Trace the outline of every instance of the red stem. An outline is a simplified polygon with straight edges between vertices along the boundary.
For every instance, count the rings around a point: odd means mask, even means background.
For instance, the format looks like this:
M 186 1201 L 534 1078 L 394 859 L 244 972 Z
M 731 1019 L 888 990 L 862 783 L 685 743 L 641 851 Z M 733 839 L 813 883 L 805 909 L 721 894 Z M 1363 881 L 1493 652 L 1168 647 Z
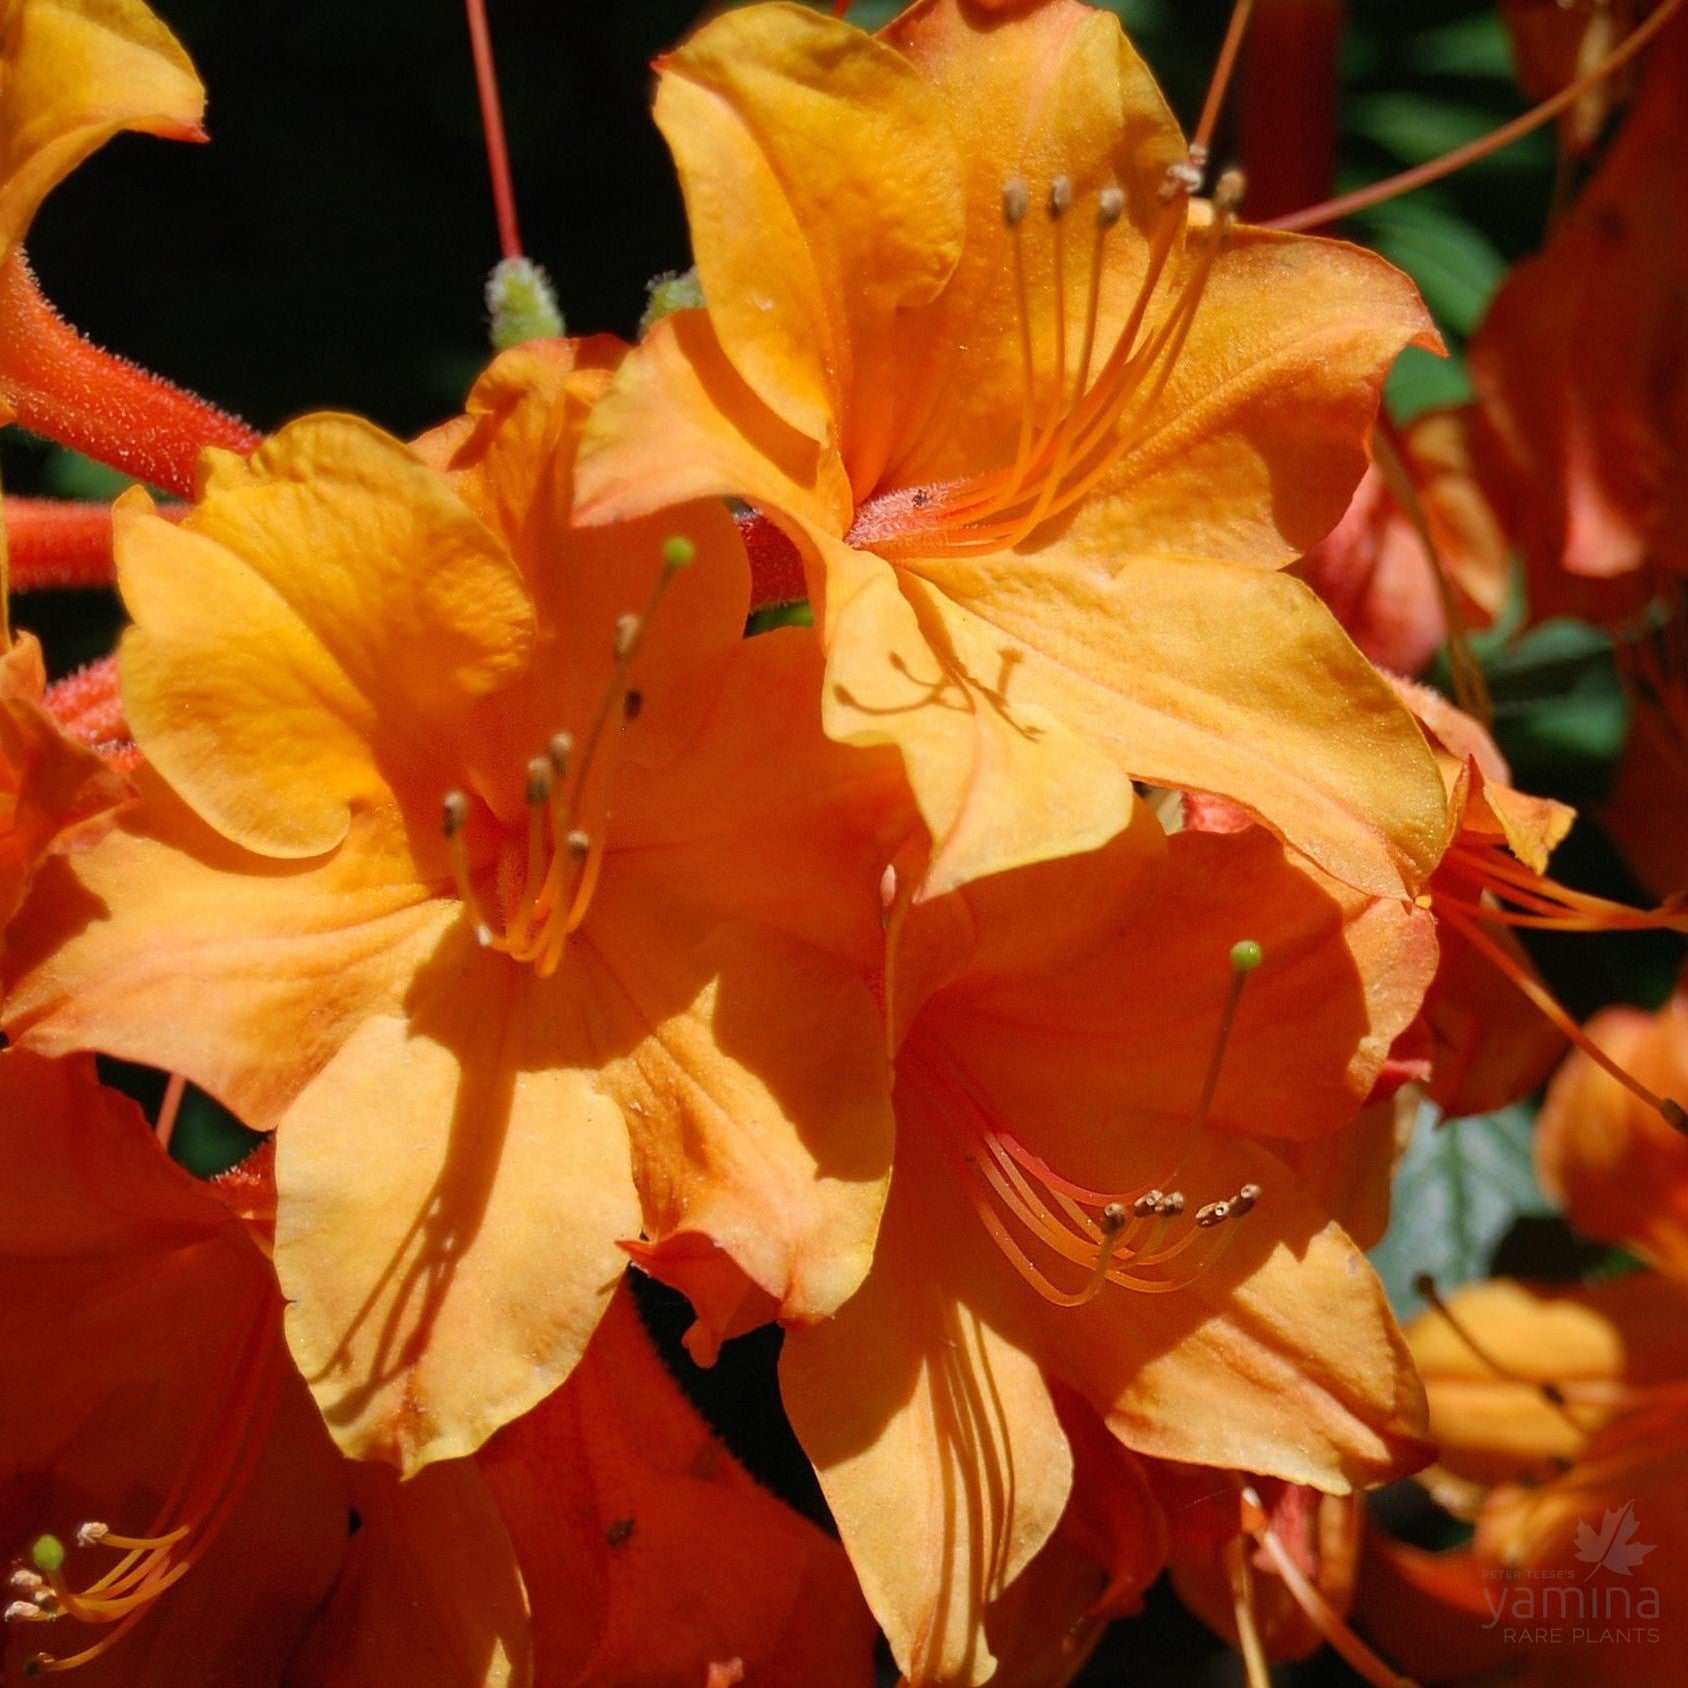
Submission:
M 4 522 L 11 560 L 11 586 L 14 591 L 108 588 L 114 584 L 113 531 L 110 505 L 101 502 L 12 497 L 4 499 Z M 158 513 L 169 519 L 179 519 L 185 512 L 185 505 L 164 505 Z
M 217 446 L 248 456 L 263 437 L 241 421 L 187 391 L 84 339 L 43 297 L 20 251 L 0 267 L 0 400 L 20 425 L 154 486 L 187 498 L 194 494 L 197 459 L 204 447 Z

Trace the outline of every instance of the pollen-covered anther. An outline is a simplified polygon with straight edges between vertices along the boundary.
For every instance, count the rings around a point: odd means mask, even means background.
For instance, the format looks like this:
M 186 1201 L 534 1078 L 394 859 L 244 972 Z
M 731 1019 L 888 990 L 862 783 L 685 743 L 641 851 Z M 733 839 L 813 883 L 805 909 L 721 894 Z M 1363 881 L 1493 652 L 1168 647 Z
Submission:
M 1096 219 L 1098 229 L 1105 231 L 1111 229 L 1122 219 L 1127 203 L 1123 190 L 1116 185 L 1104 189 L 1098 200 Z
M 1116 1201 L 1105 1205 L 1099 1217 L 1099 1225 L 1106 1236 L 1114 1236 L 1129 1222 L 1133 1212 L 1124 1203 Z
M 1030 194 L 1026 182 L 1020 178 L 1012 178 L 1004 184 L 1002 195 L 1002 212 L 1005 225 L 1016 229 L 1024 220 L 1030 209 Z
M 566 847 L 570 855 L 578 861 L 583 861 L 590 853 L 592 846 L 591 834 L 581 829 L 577 829 L 567 834 Z
M 37 1572 L 26 1567 L 19 1566 L 10 1573 L 7 1586 L 12 1592 L 32 1597 L 39 1591 L 46 1587 L 44 1580 Z
M 32 1600 L 16 1600 L 8 1604 L 4 1610 L 3 1621 L 7 1623 L 26 1621 L 49 1621 L 60 1614 L 48 1609 L 40 1597 Z
M 615 658 L 619 662 L 625 662 L 636 652 L 642 631 L 643 621 L 637 614 L 627 613 L 619 617 L 615 626 L 613 646 Z
M 1229 168 L 1221 175 L 1215 187 L 1212 200 L 1216 220 L 1228 223 L 1235 217 L 1241 206 L 1246 190 L 1246 179 L 1241 169 Z
M 1199 192 L 1203 182 L 1205 169 L 1205 152 L 1202 162 L 1198 163 L 1193 154 L 1168 166 L 1160 188 L 1160 197 L 1163 202 L 1169 202 L 1181 196 L 1192 195 Z
M 1073 186 L 1071 178 L 1065 175 L 1058 175 L 1052 180 L 1048 198 L 1048 214 L 1052 220 L 1059 220 L 1070 209 L 1073 202 Z
M 573 736 L 567 732 L 557 732 L 550 740 L 547 749 L 547 757 L 558 781 L 565 778 L 568 772 L 574 746 Z
M 525 798 L 528 805 L 535 807 L 549 803 L 554 788 L 555 774 L 550 758 L 539 757 L 531 760 L 528 765 Z
M 74 1537 L 79 1547 L 89 1547 L 104 1541 L 110 1533 L 110 1524 L 98 1521 L 88 1521 L 79 1526 Z

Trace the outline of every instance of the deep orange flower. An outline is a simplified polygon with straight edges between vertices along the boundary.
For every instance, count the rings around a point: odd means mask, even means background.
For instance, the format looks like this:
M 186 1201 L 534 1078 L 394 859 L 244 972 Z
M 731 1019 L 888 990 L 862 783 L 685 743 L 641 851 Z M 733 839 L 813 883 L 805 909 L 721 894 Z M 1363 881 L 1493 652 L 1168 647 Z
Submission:
M 806 629 L 742 642 L 746 565 L 728 513 L 710 504 L 605 534 L 568 531 L 574 445 L 617 349 L 558 345 L 510 353 L 477 385 L 466 421 L 427 443 L 444 473 L 361 421 L 317 416 L 285 427 L 248 462 L 213 455 L 200 504 L 180 526 L 155 517 L 138 493 L 118 508 L 121 584 L 135 622 L 122 651 L 128 717 L 150 764 L 120 828 L 74 866 L 43 874 L 14 934 L 10 1033 L 40 1049 L 102 1048 L 188 1076 L 261 1130 L 279 1126 L 276 1251 L 293 1349 L 344 1448 L 413 1465 L 468 1450 L 554 1389 L 580 1356 L 622 1270 L 624 1239 L 693 1237 L 737 1264 L 788 1318 L 824 1318 L 866 1271 L 888 1171 L 892 1131 L 880 1019 L 857 973 L 878 954 L 883 828 L 905 826 L 890 770 L 827 744 L 817 723 L 818 654 Z
M 1389 446 L 1386 469 L 1373 462 L 1339 525 L 1296 566 L 1295 572 L 1319 593 L 1360 649 L 1381 667 L 1410 677 L 1419 673 L 1446 638 L 1491 625 L 1505 602 L 1511 558 L 1507 541 L 1473 476 L 1467 437 L 1468 411 L 1440 411 L 1424 414 L 1399 435 L 1399 452 Z M 1458 624 L 1450 629 L 1450 608 Z
M 869 1600 L 911 1682 L 986 1681 L 998 1646 L 1015 1647 L 1015 1583 L 1058 1529 L 1073 1490 L 1073 1456 L 1051 1387 L 1064 1386 L 1127 1448 L 1165 1458 L 1259 1471 L 1338 1492 L 1408 1470 L 1429 1452 L 1417 1438 L 1421 1403 L 1379 1286 L 1358 1251 L 1262 1139 L 1322 1137 L 1347 1125 L 1370 1089 L 1392 1039 L 1414 1012 L 1433 963 L 1426 915 L 1358 896 L 1291 860 L 1262 828 L 1240 836 L 1178 835 L 1167 844 L 1147 818 L 1105 851 L 979 881 L 950 897 L 898 905 L 889 992 L 897 1055 L 898 1166 L 871 1274 L 830 1322 L 788 1331 L 781 1370 L 787 1411 L 815 1465 Z M 1257 939 L 1267 957 L 1238 998 L 1226 952 L 1242 933 Z
M 1359 480 L 1382 375 L 1404 343 L 1435 338 L 1411 284 L 1370 253 L 1236 227 L 1234 181 L 1194 202 L 1186 142 L 1114 17 L 1073 0 L 991 9 L 970 0 L 920 0 L 876 38 L 790 6 L 757 6 L 720 17 L 664 62 L 655 111 L 678 162 L 706 306 L 658 323 L 591 422 L 582 473 L 582 516 L 607 520 L 705 494 L 742 496 L 787 529 L 803 550 L 828 657 L 823 719 L 841 742 L 896 745 L 935 843 L 931 888 L 1100 844 L 1130 824 L 1135 778 L 1235 797 L 1336 875 L 1383 895 L 1416 889 L 1441 852 L 1444 818 L 1417 733 L 1312 595 L 1277 571 L 1330 530 Z
M 1688 574 L 1688 390 L 1681 353 L 1681 300 L 1688 277 L 1688 178 L 1679 165 L 1688 141 L 1688 118 L 1680 92 L 1688 72 L 1688 22 L 1675 20 L 1648 56 L 1638 97 L 1616 141 L 1541 255 L 1514 267 L 1471 346 L 1470 363 L 1481 421 L 1479 459 L 1490 494 L 1529 568 L 1532 613 L 1617 621 L 1642 607 L 1669 578 Z

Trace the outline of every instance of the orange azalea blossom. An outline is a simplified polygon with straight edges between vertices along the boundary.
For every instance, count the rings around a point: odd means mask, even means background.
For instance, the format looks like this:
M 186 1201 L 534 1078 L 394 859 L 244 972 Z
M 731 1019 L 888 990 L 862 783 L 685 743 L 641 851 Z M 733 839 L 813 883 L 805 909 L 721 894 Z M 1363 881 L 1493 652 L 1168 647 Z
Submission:
M 1399 1474 L 1422 1461 L 1421 1400 L 1381 1290 L 1360 1253 L 1261 1138 L 1320 1138 L 1350 1123 L 1434 966 L 1429 917 L 1405 904 L 1364 898 L 1292 859 L 1266 831 L 1166 838 L 1147 815 L 1105 850 L 980 881 L 941 899 L 895 901 L 888 1005 L 897 1046 L 897 1169 L 871 1274 L 831 1321 L 787 1332 L 781 1387 L 874 1611 L 911 1683 L 989 1681 L 998 1656 L 1018 1658 L 1027 1614 L 1015 1584 L 1056 1532 L 1074 1494 L 1074 1454 L 1051 1387 L 1063 1386 L 1128 1449 L 1165 1458 L 1253 1470 L 1337 1492 Z
M 117 507 L 120 582 L 135 624 L 122 645 L 125 705 L 147 763 L 120 828 L 73 866 L 43 873 L 14 929 L 8 1033 L 41 1050 L 104 1049 L 187 1076 L 278 1140 L 276 1254 L 292 1348 L 343 1448 L 407 1467 L 471 1450 L 568 1376 L 625 1265 L 622 1240 L 708 1239 L 789 1319 L 823 1318 L 854 1290 L 870 1258 L 893 1142 L 880 1016 L 859 978 L 881 948 L 878 889 L 888 830 L 906 828 L 893 766 L 829 746 L 817 721 L 818 653 L 806 629 L 744 642 L 746 564 L 729 513 L 712 503 L 607 533 L 569 531 L 572 462 L 581 427 L 621 348 L 596 342 L 522 349 L 497 362 L 472 393 L 468 416 L 413 451 L 351 417 L 317 416 L 285 427 L 248 462 L 211 453 L 198 507 L 176 526 L 135 493 Z
M 1341 523 L 1294 568 L 1320 595 L 1361 650 L 1379 666 L 1407 676 L 1417 675 L 1444 640 L 1491 625 L 1505 603 L 1510 557 L 1507 541 L 1473 476 L 1467 439 L 1468 411 L 1428 412 L 1401 433 L 1397 442 L 1378 436 L 1379 458 L 1367 471 Z
M 1688 444 L 1688 389 L 1681 358 L 1681 297 L 1688 274 L 1688 177 L 1681 168 L 1688 128 L 1681 88 L 1688 75 L 1688 20 L 1678 18 L 1664 30 L 1645 63 L 1639 95 L 1616 141 L 1541 255 L 1515 267 L 1471 346 L 1470 363 L 1479 411 L 1478 458 L 1486 487 L 1528 566 L 1532 614 L 1543 619 L 1560 613 L 1613 622 L 1634 614 L 1671 580 L 1688 573 L 1688 478 L 1682 473 Z
M 1571 1224 L 1589 1237 L 1628 1244 L 1661 1271 L 1688 1283 L 1688 1138 L 1578 1051 L 1555 1077 L 1538 1123 L 1537 1162 L 1544 1186 L 1563 1206 Z M 1587 1028 L 1590 1039 L 1651 1088 L 1665 1094 L 1688 1095 L 1688 983 L 1656 1015 L 1621 1006 L 1596 1015 Z
M 1465 1289 L 1407 1333 L 1427 1385 L 1441 1460 L 1427 1478 L 1437 1498 L 1477 1522 L 1470 1549 L 1431 1555 L 1377 1538 L 1362 1582 L 1361 1611 L 1366 1630 L 1424 1680 L 1526 1684 L 1533 1688 L 1658 1688 L 1674 1679 L 1683 1641 L 1688 1519 L 1680 1503 L 1688 1468 L 1688 1306 L 1680 1285 L 1640 1273 L 1585 1288 L 1546 1288 L 1499 1281 Z
M 1133 778 L 1234 797 L 1335 875 L 1384 896 L 1418 889 L 1445 844 L 1445 818 L 1420 736 L 1313 595 L 1278 571 L 1333 527 L 1359 479 L 1383 373 L 1405 343 L 1435 341 L 1420 300 L 1399 272 L 1356 248 L 1237 227 L 1238 181 L 1227 176 L 1206 202 L 1177 124 L 1113 15 L 1070 0 L 1003 8 L 962 0 L 919 0 L 877 38 L 789 5 L 757 5 L 716 19 L 662 63 L 655 115 L 677 158 L 707 310 L 677 312 L 651 331 L 590 423 L 580 477 L 583 520 L 622 518 L 703 494 L 736 494 L 788 530 L 803 553 L 827 659 L 823 720 L 842 743 L 896 746 L 935 845 L 929 890 L 1100 844 L 1131 823 Z
M 92 842 L 108 812 L 131 792 L 127 781 L 90 750 L 68 738 L 42 704 L 47 689 L 40 645 L 26 633 L 0 654 L 0 950 L 6 925 L 20 905 L 37 865 L 50 852 Z

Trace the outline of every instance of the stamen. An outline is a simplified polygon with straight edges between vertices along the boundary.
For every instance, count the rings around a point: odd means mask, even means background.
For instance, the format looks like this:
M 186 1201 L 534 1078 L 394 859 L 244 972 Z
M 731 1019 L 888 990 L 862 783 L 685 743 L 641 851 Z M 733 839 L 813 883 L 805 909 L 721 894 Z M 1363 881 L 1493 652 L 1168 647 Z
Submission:
M 1419 1688 L 1414 1680 L 1395 1671 L 1376 1654 L 1333 1609 L 1302 1570 L 1274 1531 L 1267 1511 L 1254 1487 L 1244 1484 L 1242 1490 L 1245 1529 L 1265 1549 L 1285 1587 L 1330 1646 L 1374 1688 Z
M 1256 1620 L 1253 1569 L 1243 1537 L 1237 1535 L 1225 1544 L 1225 1562 L 1230 1584 L 1240 1650 L 1244 1661 L 1248 1688 L 1272 1688 L 1270 1669 Z
M 1205 169 L 1213 136 L 1234 69 L 1238 60 L 1255 0 L 1237 0 L 1213 73 L 1196 130 L 1189 147 L 1190 165 L 1199 173 Z
M 494 934 L 482 910 L 472 880 L 465 838 L 470 811 L 469 800 L 465 792 L 454 790 L 443 799 L 442 828 L 448 847 L 448 855 L 457 893 L 472 921 L 477 941 L 484 948 L 495 947 Z

